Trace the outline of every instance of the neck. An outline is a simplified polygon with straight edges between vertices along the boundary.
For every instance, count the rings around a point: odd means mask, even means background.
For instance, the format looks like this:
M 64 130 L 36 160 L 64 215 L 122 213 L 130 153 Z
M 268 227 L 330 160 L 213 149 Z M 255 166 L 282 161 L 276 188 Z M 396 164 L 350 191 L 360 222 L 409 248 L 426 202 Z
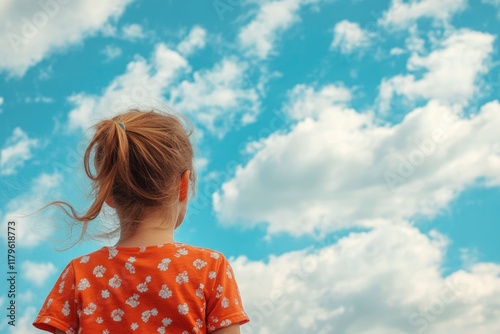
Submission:
M 130 233 L 121 233 L 116 246 L 140 247 L 174 242 L 174 236 L 175 224 L 172 219 L 166 219 L 167 214 L 158 211 L 156 212 L 149 212 L 141 221 L 137 228 Z

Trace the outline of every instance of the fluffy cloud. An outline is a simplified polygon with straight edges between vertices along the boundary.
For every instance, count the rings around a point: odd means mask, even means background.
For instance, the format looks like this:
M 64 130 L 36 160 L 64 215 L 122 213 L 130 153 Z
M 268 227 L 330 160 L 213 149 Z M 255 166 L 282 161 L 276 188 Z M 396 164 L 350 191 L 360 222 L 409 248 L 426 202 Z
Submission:
M 3 24 L 0 29 L 0 34 L 5 37 L 0 40 L 0 71 L 7 71 L 10 75 L 21 76 L 31 67 L 38 63 L 52 52 L 58 51 L 80 42 L 86 38 L 102 29 L 110 20 L 115 19 L 121 15 L 130 0 L 113 0 L 94 3 L 82 0 L 71 1 L 53 0 L 43 0 L 36 3 L 28 0 L 8 1 L 0 6 L 0 20 Z
M 122 49 L 114 45 L 106 45 L 102 51 L 100 52 L 106 57 L 106 61 L 110 61 L 122 55 Z
M 76 106 L 69 113 L 68 130 L 86 129 L 102 118 L 111 116 L 132 107 L 167 109 L 171 104 L 178 110 L 190 116 L 216 135 L 220 137 L 236 122 L 243 125 L 254 121 L 260 106 L 256 87 L 249 86 L 247 79 L 248 65 L 234 57 L 226 57 L 209 69 L 202 69 L 192 73 L 187 59 L 180 52 L 188 56 L 205 45 L 205 31 L 199 27 L 194 27 L 186 38 L 178 44 L 179 52 L 168 48 L 165 44 L 158 44 L 149 61 L 139 56 L 127 65 L 126 72 L 112 80 L 101 96 L 89 95 L 83 93 L 73 94 L 68 100 Z
M 277 39 L 279 34 L 286 30 L 293 24 L 299 21 L 298 11 L 303 4 L 314 2 L 313 0 L 279 0 L 281 1 L 263 2 L 261 5 L 254 19 L 241 29 L 238 36 L 240 44 L 249 56 L 256 56 L 261 59 L 265 59 L 272 53 L 274 45 Z
M 194 26 L 191 30 L 189 34 L 177 47 L 178 51 L 184 56 L 188 56 L 199 49 L 203 49 L 206 44 L 206 30 L 199 26 Z
M 175 79 L 182 73 L 190 70 L 187 60 L 175 51 L 160 43 L 156 47 L 150 61 L 138 56 L 128 64 L 125 73 L 115 78 L 100 96 L 89 95 L 81 93 L 72 95 L 68 100 L 76 106 L 69 114 L 69 130 L 80 128 L 85 130 L 101 118 L 110 116 L 131 107 L 156 107 L 162 108 L 162 96 Z
M 122 32 L 123 38 L 133 41 L 139 39 L 145 38 L 145 34 L 141 25 L 137 24 L 133 23 L 135 24 L 130 24 L 123 27 L 122 28 Z
M 51 216 L 52 209 L 48 208 L 33 216 L 23 217 L 31 213 L 49 202 L 46 197 L 48 192 L 53 196 L 58 196 L 60 192 L 60 186 L 62 182 L 62 175 L 56 173 L 52 174 L 42 174 L 32 182 L 31 187 L 24 193 L 16 197 L 10 199 L 4 207 L 6 212 L 0 211 L 1 223 L 3 231 L 7 231 L 7 221 L 16 221 L 16 241 L 18 247 L 32 248 L 46 241 L 52 234 L 54 229 L 53 220 Z M 2 232 L 2 237 L 6 240 L 7 234 Z
M 411 0 L 407 2 L 403 2 L 403 0 L 393 0 L 389 9 L 383 15 L 379 22 L 384 26 L 394 28 L 403 29 L 413 24 L 417 20 L 421 18 L 430 18 L 439 21 L 444 22 L 448 21 L 455 14 L 462 11 L 467 7 L 467 0 L 443 0 L 438 2 L 431 0 Z
M 38 334 L 41 332 L 33 326 L 32 323 L 35 318 L 37 314 L 37 309 L 32 306 L 28 306 L 30 307 L 23 308 L 23 312 L 19 319 L 16 322 L 16 326 L 14 327 L 10 326 L 9 325 L 10 329 L 8 333 L 13 334 L 23 333 L 24 334 Z
M 400 75 L 384 80 L 380 88 L 380 110 L 385 111 L 389 110 L 391 98 L 395 95 L 402 95 L 411 100 L 419 98 L 439 100 L 443 102 L 466 104 L 474 95 L 480 87 L 477 83 L 479 75 L 486 73 L 489 68 L 488 61 L 493 49 L 494 35 L 464 29 L 455 32 L 441 42 L 440 46 L 425 56 L 421 56 L 415 51 L 408 60 L 407 67 L 411 72 L 423 72 L 422 78 L 416 78 L 415 74 Z
M 172 89 L 170 101 L 177 109 L 194 117 L 210 131 L 221 137 L 228 131 L 231 125 L 238 123 L 243 125 L 254 121 L 259 111 L 259 97 L 255 88 L 248 86 L 246 79 L 247 64 L 235 58 L 224 58 L 221 62 L 216 64 L 212 69 L 194 72 L 193 80 L 185 80 Z M 234 120 L 238 117 L 239 121 Z
M 367 47 L 371 45 L 371 40 L 374 36 L 374 34 L 369 32 L 362 29 L 358 23 L 347 21 L 349 20 L 344 20 L 337 23 L 334 28 L 334 36 L 333 40 L 331 44 L 331 49 L 339 49 L 342 53 L 346 54 L 350 54 L 357 50 L 362 49 Z
M 8 138 L 0 152 L 0 175 L 10 175 L 15 174 L 17 169 L 23 166 L 26 161 L 32 158 L 32 150 L 39 145 L 39 140 L 30 138 L 21 128 L 17 127 L 13 131 L 12 135 Z
M 54 274 L 58 271 L 53 263 L 49 262 L 43 263 L 39 263 L 31 261 L 23 261 L 21 264 L 21 269 L 23 278 L 37 286 L 42 286 L 50 276 Z
M 498 301 L 500 294 L 500 265 L 477 262 L 469 271 L 458 270 L 445 277 L 441 275 L 447 241 L 445 237 L 434 231 L 427 236 L 405 222 L 397 225 L 386 223 L 368 232 L 352 233 L 332 245 L 317 247 L 315 251 L 298 251 L 270 257 L 269 262 L 251 261 L 244 257 L 237 258 L 232 263 L 242 296 L 245 308 L 251 319 L 250 323 L 242 327 L 242 333 L 283 333 L 312 332 L 321 334 L 334 333 L 369 333 L 376 334 L 425 332 L 431 334 L 450 332 L 460 334 L 497 332 L 500 328 Z
M 465 188 L 481 177 L 488 186 L 500 185 L 500 155 L 491 147 L 498 137 L 496 129 L 500 126 L 500 104 L 496 101 L 483 106 L 477 114 L 469 118 L 461 116 L 459 109 L 431 101 L 426 105 L 411 112 L 398 124 L 383 124 L 370 113 L 360 113 L 342 105 L 346 97 L 341 87 L 327 86 L 319 90 L 301 87 L 295 89 L 290 96 L 290 102 L 284 111 L 299 121 L 286 133 L 279 132 L 250 145 L 252 156 L 247 164 L 236 168 L 235 176 L 223 184 L 213 196 L 213 206 L 220 220 L 226 224 L 239 224 L 243 221 L 250 225 L 266 222 L 269 234 L 284 232 L 294 235 L 313 234 L 317 232 L 326 232 L 355 225 L 370 226 L 376 224 L 375 219 L 408 219 L 418 214 L 433 217 Z

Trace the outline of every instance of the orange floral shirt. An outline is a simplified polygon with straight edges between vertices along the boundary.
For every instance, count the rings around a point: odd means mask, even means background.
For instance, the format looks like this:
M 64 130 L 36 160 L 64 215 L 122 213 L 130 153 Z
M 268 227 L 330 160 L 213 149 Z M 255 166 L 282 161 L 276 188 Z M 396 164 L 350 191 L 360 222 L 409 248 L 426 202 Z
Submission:
M 229 263 L 222 253 L 181 243 L 174 243 L 143 247 L 104 247 L 94 252 L 74 259 L 66 266 L 50 292 L 33 324 L 36 328 L 52 332 L 58 329 L 68 334 L 79 333 L 105 334 L 116 333 L 209 333 L 226 326 L 247 323 L 249 319 L 244 310 L 233 271 Z

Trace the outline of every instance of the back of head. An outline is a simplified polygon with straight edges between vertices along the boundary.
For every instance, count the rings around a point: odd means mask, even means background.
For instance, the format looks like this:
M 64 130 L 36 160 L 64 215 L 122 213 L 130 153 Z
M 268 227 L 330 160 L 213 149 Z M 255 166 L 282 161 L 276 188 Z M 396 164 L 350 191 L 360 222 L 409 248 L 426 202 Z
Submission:
M 102 120 L 93 127 L 95 132 L 84 154 L 84 169 L 92 183 L 93 202 L 85 214 L 79 216 L 69 203 L 58 201 L 50 203 L 60 206 L 64 204 L 70 207 L 72 214 L 65 212 L 84 226 L 79 241 L 85 236 L 89 221 L 93 220 L 99 215 L 106 200 L 111 197 L 114 203 L 120 222 L 120 233 L 132 233 L 148 208 L 155 209 L 175 217 L 174 209 L 179 197 L 179 181 L 186 170 L 190 170 L 190 182 L 194 193 L 196 178 L 193 168 L 193 148 L 189 138 L 191 132 L 186 129 L 178 116 L 157 111 L 147 111 L 131 110 L 109 119 Z

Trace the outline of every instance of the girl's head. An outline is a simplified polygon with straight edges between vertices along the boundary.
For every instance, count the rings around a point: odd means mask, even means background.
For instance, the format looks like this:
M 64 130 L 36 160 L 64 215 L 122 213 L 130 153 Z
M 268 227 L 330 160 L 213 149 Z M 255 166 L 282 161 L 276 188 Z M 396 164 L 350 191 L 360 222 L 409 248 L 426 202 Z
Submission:
M 193 167 L 193 148 L 189 138 L 191 131 L 186 130 L 178 117 L 171 114 L 149 111 L 129 110 L 110 119 L 102 120 L 93 127 L 95 132 L 84 154 L 84 164 L 85 172 L 92 181 L 93 201 L 87 212 L 79 216 L 69 204 L 59 201 L 50 203 L 60 206 L 64 204 L 71 208 L 73 218 L 83 223 L 82 239 L 86 231 L 88 222 L 96 218 L 100 213 L 104 202 L 115 208 L 120 221 L 120 235 L 125 236 L 132 234 L 146 215 L 153 212 L 165 218 L 165 224 L 172 224 L 174 229 L 179 226 L 185 215 L 190 183 L 194 193 L 196 179 Z

